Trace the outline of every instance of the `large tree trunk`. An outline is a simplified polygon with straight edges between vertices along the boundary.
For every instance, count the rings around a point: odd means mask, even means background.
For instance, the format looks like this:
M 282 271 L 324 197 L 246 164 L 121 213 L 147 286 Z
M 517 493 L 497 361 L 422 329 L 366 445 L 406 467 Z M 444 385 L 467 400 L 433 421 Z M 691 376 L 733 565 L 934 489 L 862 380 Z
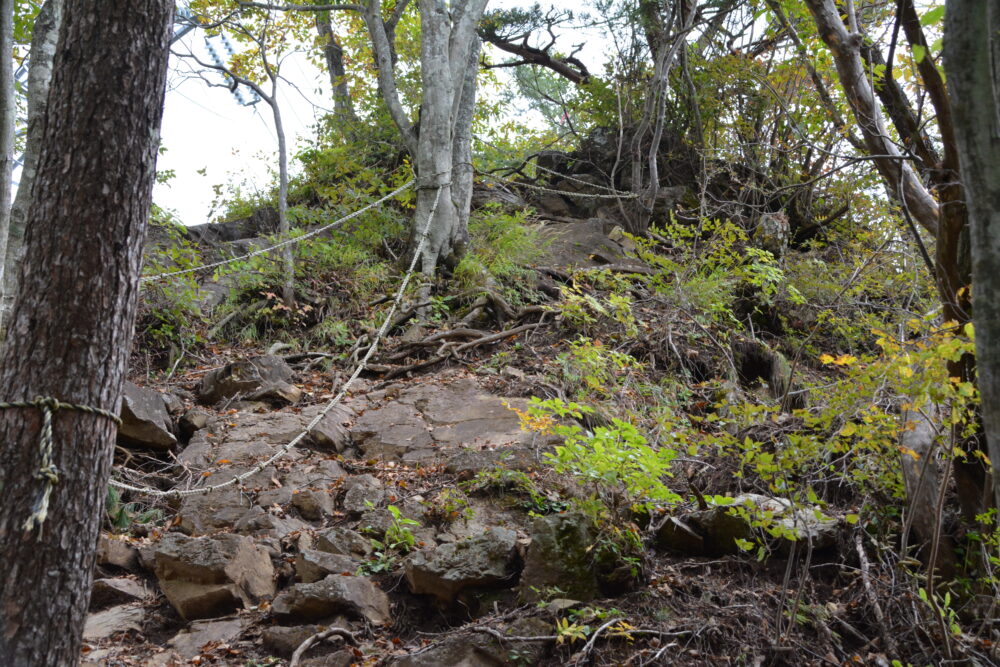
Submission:
M 993 465 L 992 492 L 996 506 L 1000 507 L 1000 282 L 996 279 L 1000 272 L 1000 8 L 994 0 L 967 0 L 960 3 L 950 0 L 947 6 L 944 37 L 944 61 L 949 90 L 954 101 L 955 130 L 967 203 L 970 213 L 973 294 L 979 388 L 982 396 L 982 416 L 989 457 Z
M 0 365 L 0 386 L 6 401 L 31 400 L 38 395 L 116 412 L 127 364 L 137 303 L 141 254 L 150 205 L 165 84 L 169 35 L 174 3 L 170 0 L 110 3 L 100 0 L 67 0 L 56 57 L 35 186 L 27 217 L 24 266 Z M 35 408 L 0 409 L 0 558 L 6 571 L 0 581 L 0 656 L 5 667 L 70 666 L 78 662 L 101 514 L 109 476 L 115 432 L 114 423 L 105 417 L 69 410 L 55 413 L 53 459 L 59 478 L 52 491 L 47 521 L 32 531 L 24 527 L 47 483 L 36 476 L 42 463 L 39 448 L 41 413 Z
M 49 88 L 62 15 L 63 0 L 48 0 L 41 8 L 36 18 L 32 37 L 28 78 L 27 135 L 18 190 L 10 213 L 9 234 L 5 253 L 0 258 L 5 266 L 0 284 L 0 342 L 6 328 L 15 295 L 17 291 L 23 247 L 27 209 L 36 175 Z

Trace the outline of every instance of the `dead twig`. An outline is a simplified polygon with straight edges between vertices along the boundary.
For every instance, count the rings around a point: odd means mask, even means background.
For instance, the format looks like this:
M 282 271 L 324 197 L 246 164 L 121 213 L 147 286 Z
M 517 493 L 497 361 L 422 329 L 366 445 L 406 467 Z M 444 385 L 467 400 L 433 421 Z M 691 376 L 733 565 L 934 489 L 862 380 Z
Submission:
M 295 651 L 290 660 L 289 667 L 297 667 L 304 653 L 315 644 L 328 638 L 333 636 L 337 636 L 345 642 L 352 645 L 358 645 L 358 641 L 355 635 L 348 630 L 338 627 L 332 627 L 312 635 L 303 641 Z

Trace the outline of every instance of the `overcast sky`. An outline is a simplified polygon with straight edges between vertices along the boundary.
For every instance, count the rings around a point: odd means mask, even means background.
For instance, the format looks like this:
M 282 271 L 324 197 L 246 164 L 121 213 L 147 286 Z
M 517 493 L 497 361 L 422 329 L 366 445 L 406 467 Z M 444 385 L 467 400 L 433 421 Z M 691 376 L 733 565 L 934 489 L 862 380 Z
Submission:
M 205 80 L 191 77 L 189 66 L 172 57 L 162 128 L 162 143 L 168 151 L 159 158 L 158 171 L 174 170 L 176 176 L 165 185 L 157 185 L 153 195 L 157 205 L 175 211 L 183 224 L 192 225 L 208 222 L 220 212 L 211 213 L 215 185 L 238 184 L 242 192 L 265 191 L 272 180 L 269 172 L 276 167 L 277 142 L 270 107 L 262 101 L 252 106 L 242 106 L 228 89 L 208 86 Z M 278 96 L 291 156 L 302 137 L 312 137 L 311 127 L 330 103 L 327 75 L 312 66 L 304 54 L 293 54 L 283 64 L 281 73 L 296 85 L 282 84 Z M 194 53 L 205 62 L 209 60 L 203 32 L 196 30 L 183 38 L 175 47 L 177 51 Z M 488 8 L 530 5 L 524 0 L 491 0 Z M 580 55 L 594 71 L 598 71 L 592 56 L 600 57 L 600 47 Z M 555 0 L 542 6 L 554 5 L 579 10 L 582 2 Z M 221 84 L 221 76 L 208 72 L 204 78 Z M 221 53 L 219 37 L 212 42 Z M 570 41 L 579 41 L 575 35 Z

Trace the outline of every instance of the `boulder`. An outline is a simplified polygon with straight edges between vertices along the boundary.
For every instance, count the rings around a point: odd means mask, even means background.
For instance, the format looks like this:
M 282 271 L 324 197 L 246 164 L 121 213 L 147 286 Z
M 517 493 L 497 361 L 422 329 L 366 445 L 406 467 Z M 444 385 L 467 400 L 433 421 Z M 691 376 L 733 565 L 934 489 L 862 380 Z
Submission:
M 319 581 L 332 574 L 354 574 L 358 568 L 358 562 L 346 555 L 328 553 L 310 549 L 304 549 L 296 557 L 295 565 L 296 577 L 299 582 L 306 583 L 313 583 Z
M 534 602 L 544 597 L 547 589 L 558 588 L 563 596 L 582 601 L 590 601 L 598 596 L 599 588 L 591 551 L 596 538 L 592 523 L 586 515 L 578 512 L 539 517 L 532 523 L 530 534 L 531 540 L 525 559 L 525 563 L 520 582 L 519 595 L 524 602 Z
M 194 408 L 184 413 L 180 419 L 178 425 L 180 433 L 185 439 L 190 439 L 196 432 L 205 428 L 209 424 L 210 415 L 206 412 L 198 408 Z
M 280 402 L 296 402 L 301 395 L 301 391 L 289 384 L 294 372 L 281 358 L 269 355 L 233 362 L 204 376 L 198 390 L 198 396 L 205 404 L 214 404 L 225 399 L 264 400 Z
M 450 605 L 461 591 L 471 588 L 513 587 L 516 583 L 518 571 L 517 554 L 517 535 L 513 530 L 497 527 L 480 536 L 419 551 L 407 560 L 405 567 L 405 576 L 412 592 L 418 594 L 433 594 L 443 605 Z
M 366 474 L 350 477 L 343 485 L 345 492 L 343 500 L 343 509 L 349 514 L 358 516 L 371 507 L 376 507 L 382 502 L 385 496 L 385 492 L 382 482 L 371 475 Z
M 154 554 L 154 570 L 161 589 L 172 605 L 185 620 L 213 617 L 227 613 L 240 606 L 248 606 L 275 593 L 274 570 L 267 552 L 248 538 L 239 535 L 225 534 L 210 537 L 192 538 L 176 533 L 166 535 L 157 545 Z
M 354 531 L 340 527 L 333 527 L 316 532 L 315 548 L 326 553 L 343 555 L 360 559 L 365 559 L 372 553 L 372 547 L 370 541 Z
M 133 572 L 139 569 L 139 551 L 127 541 L 102 533 L 99 538 L 97 550 L 97 565 L 102 566 L 110 566 Z
M 237 617 L 193 622 L 187 629 L 181 631 L 167 642 L 167 646 L 186 660 L 190 660 L 201 654 L 205 648 L 211 648 L 220 644 L 228 644 L 236 640 L 244 629 L 244 621 Z
M 361 618 L 376 624 L 382 624 L 390 620 L 390 608 L 388 596 L 367 578 L 332 574 L 318 582 L 296 584 L 276 597 L 272 606 L 272 611 L 280 620 L 305 621 L 316 621 L 340 614 Z
M 129 447 L 139 447 L 163 451 L 173 448 L 178 441 L 171 431 L 171 421 L 162 395 L 158 392 L 140 387 L 126 380 L 123 386 L 121 413 L 122 423 L 118 431 L 118 442 Z
M 316 521 L 321 520 L 333 514 L 334 510 L 334 500 L 330 493 L 323 491 L 311 490 L 307 489 L 293 494 L 291 501 L 292 505 L 296 508 L 304 519 Z
M 231 486 L 203 494 L 196 494 L 183 497 L 178 512 L 178 526 L 181 531 L 189 535 L 196 536 L 232 528 L 247 514 L 251 507 L 249 499 L 237 488 Z
M 731 503 L 692 513 L 683 518 L 703 537 L 706 555 L 720 555 L 738 553 L 739 549 L 735 540 L 753 540 L 767 535 L 763 530 L 752 525 L 761 514 L 769 516 L 767 520 L 782 533 L 778 538 L 777 550 L 786 552 L 794 540 L 812 539 L 814 549 L 827 548 L 836 542 L 838 521 L 834 518 L 823 517 L 817 508 L 805 508 L 795 509 L 789 500 L 749 493 L 736 496 Z
M 307 443 L 310 448 L 323 452 L 334 453 L 342 453 L 350 444 L 351 440 L 349 431 L 346 425 L 354 418 L 354 412 L 343 405 L 337 405 L 326 414 L 320 420 L 309 432 Z M 307 417 L 311 420 L 316 415 L 307 410 L 303 410 L 303 417 Z

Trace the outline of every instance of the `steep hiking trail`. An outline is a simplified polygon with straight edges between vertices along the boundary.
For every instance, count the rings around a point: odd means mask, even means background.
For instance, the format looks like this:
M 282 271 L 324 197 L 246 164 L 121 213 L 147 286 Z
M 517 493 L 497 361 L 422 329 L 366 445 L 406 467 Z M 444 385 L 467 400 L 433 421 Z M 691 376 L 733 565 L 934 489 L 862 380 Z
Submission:
M 732 451 L 678 442 L 690 430 L 729 442 L 774 442 L 804 427 L 786 410 L 741 431 L 727 424 L 717 405 L 729 394 L 757 395 L 771 403 L 797 400 L 799 379 L 819 373 L 801 363 L 794 378 L 785 357 L 753 335 L 723 342 L 712 324 L 695 316 L 696 303 L 670 301 L 648 285 L 665 271 L 617 222 L 620 202 L 581 196 L 601 192 L 585 182 L 549 179 L 545 189 L 478 188 L 475 199 L 516 211 L 535 206 L 528 223 L 541 250 L 517 276 L 534 297 L 517 303 L 492 279 L 449 296 L 453 309 L 407 292 L 378 342 L 378 320 L 339 350 L 223 340 L 224 328 L 256 321 L 274 299 L 255 293 L 209 325 L 209 340 L 164 355 L 139 347 L 124 401 L 122 428 L 85 637 L 84 665 L 463 665 L 838 664 L 847 655 L 872 665 L 895 639 L 875 595 L 876 582 L 851 516 L 854 498 L 792 500 L 745 477 Z M 192 228 L 182 235 L 211 261 L 268 247 L 266 210 L 245 221 Z M 198 284 L 201 312 L 209 312 L 239 289 L 231 279 L 214 277 Z M 660 415 L 653 429 L 640 432 L 625 421 L 642 408 Z M 382 344 L 341 400 L 331 404 L 375 342 Z M 300 322 L 321 305 L 300 300 Z M 177 230 L 152 242 L 161 249 L 176 242 Z M 384 307 L 393 299 L 389 294 L 364 308 Z

